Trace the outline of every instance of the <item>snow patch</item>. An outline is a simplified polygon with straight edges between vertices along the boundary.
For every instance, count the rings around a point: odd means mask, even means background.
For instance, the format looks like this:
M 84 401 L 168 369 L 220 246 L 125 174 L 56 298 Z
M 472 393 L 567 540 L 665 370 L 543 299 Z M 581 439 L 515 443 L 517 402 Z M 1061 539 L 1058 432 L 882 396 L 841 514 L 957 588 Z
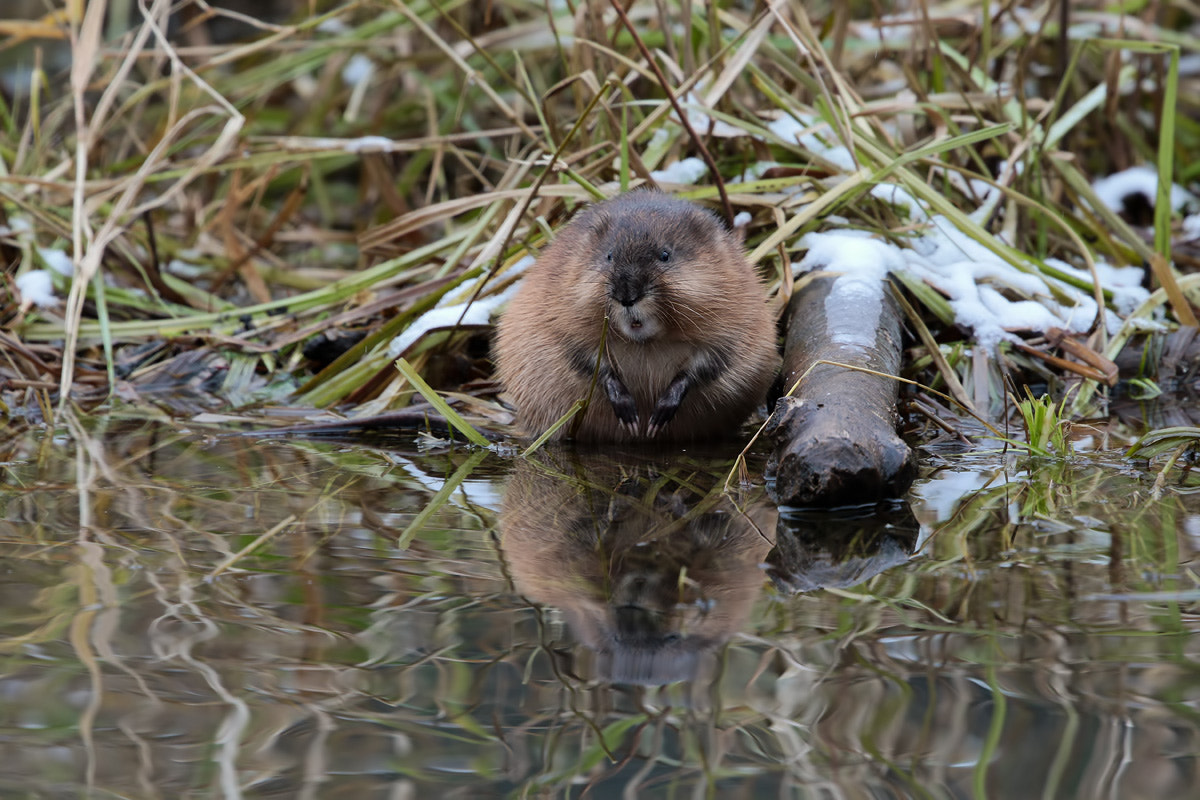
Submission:
M 821 268 L 841 273 L 835 280 L 825 300 L 826 328 L 831 341 L 839 345 L 866 350 L 873 346 L 883 306 L 884 281 L 889 271 L 903 267 L 903 261 L 897 248 L 856 230 L 806 234 L 799 243 L 809 251 L 797 267 L 798 271 Z M 847 309 L 853 309 L 855 313 L 847 314 Z
M 436 330 L 453 328 L 457 326 L 483 326 L 488 324 L 493 311 L 513 297 L 520 283 L 515 282 L 502 292 L 466 302 L 437 307 L 426 312 L 416 319 L 399 335 L 390 342 L 388 352 L 390 359 L 399 358 L 414 344 L 428 333 Z M 532 256 L 526 256 L 515 263 L 506 270 L 506 276 L 519 275 L 536 261 Z M 488 276 L 484 275 L 477 279 L 465 292 L 469 294 Z
M 347 153 L 391 152 L 397 144 L 390 138 L 374 135 L 342 140 L 340 144 Z
M 731 138 L 741 136 L 745 133 L 742 129 L 728 123 L 715 119 L 707 112 L 702 99 L 694 92 L 689 92 L 684 101 L 684 110 L 689 124 L 698 135 L 709 135 L 722 138 Z
M 339 35 L 348 33 L 352 30 L 346 23 L 339 18 L 334 17 L 325 20 L 318 24 L 316 30 L 322 33 L 330 35 Z
M 195 280 L 206 274 L 207 270 L 205 267 L 187 262 L 180 259 L 172 259 L 166 266 L 166 271 L 171 274 L 187 280 Z
M 908 218 L 915 222 L 923 222 L 928 220 L 928 214 L 924 208 L 914 196 L 901 186 L 889 183 L 875 184 L 871 191 L 872 196 L 907 212 Z
M 779 138 L 785 141 L 798 143 L 811 153 L 845 172 L 852 172 L 858 168 L 851 152 L 844 145 L 828 143 L 814 132 L 817 128 L 827 128 L 824 122 L 816 121 L 807 123 L 792 116 L 785 114 L 767 125 L 768 130 Z
M 651 171 L 650 176 L 657 182 L 693 185 L 707 174 L 708 168 L 702 159 L 694 157 L 689 157 L 676 162 L 661 170 Z
M 1116 211 L 1122 210 L 1126 198 L 1132 195 L 1143 194 L 1153 206 L 1158 188 L 1158 172 L 1149 166 L 1141 165 L 1114 174 L 1096 179 L 1091 186 L 1101 202 L 1110 209 Z M 1185 206 L 1198 199 L 1179 185 L 1172 184 L 1170 191 L 1170 202 L 1172 211 L 1179 211 Z
M 355 87 L 370 80 L 375 71 L 375 64 L 370 58 L 360 53 L 352 56 L 346 63 L 341 72 L 341 77 L 344 84 L 350 87 Z
M 54 292 L 51 272 L 47 270 L 31 270 L 16 277 L 15 282 L 16 288 L 22 299 L 22 304 L 34 304 L 41 308 L 45 308 L 57 306 L 59 301 Z
M 37 252 L 42 261 L 49 267 L 56 272 L 65 276 L 73 276 L 74 270 L 72 258 L 63 250 L 59 248 L 38 247 Z
M 796 267 L 796 273 L 822 268 L 840 272 L 865 274 L 877 280 L 882 280 L 889 271 L 903 268 L 904 260 L 900 248 L 874 238 L 864 231 L 847 230 L 805 234 L 799 245 L 809 251 Z
M 1046 332 L 1051 326 L 1080 334 L 1089 328 L 1098 311 L 1091 293 L 1037 273 L 1024 271 L 1005 261 L 962 232 L 942 216 L 931 217 L 928 233 L 910 240 L 910 248 L 902 248 L 859 231 L 835 231 L 807 234 L 799 243 L 809 251 L 794 269 L 798 272 L 819 268 L 845 273 L 844 301 L 863 311 L 848 322 L 846 330 L 832 331 L 843 343 L 860 344 L 874 332 L 865 318 L 878 314 L 874 299 L 866 294 L 870 286 L 878 286 L 888 271 L 907 273 L 933 287 L 947 298 L 958 325 L 969 330 L 979 345 L 993 350 L 999 342 L 1016 339 L 1012 331 Z M 1147 299 L 1148 293 L 1141 286 L 1142 270 L 1132 267 L 1118 269 L 1102 262 L 1096 265 L 1101 285 L 1113 292 L 1115 309 L 1125 316 Z M 1092 274 L 1055 260 L 1051 265 L 1090 282 Z M 1105 316 L 1112 333 L 1122 324 L 1116 315 Z
M 1200 238 L 1200 213 L 1188 216 L 1184 218 L 1182 226 L 1184 234 L 1189 238 Z

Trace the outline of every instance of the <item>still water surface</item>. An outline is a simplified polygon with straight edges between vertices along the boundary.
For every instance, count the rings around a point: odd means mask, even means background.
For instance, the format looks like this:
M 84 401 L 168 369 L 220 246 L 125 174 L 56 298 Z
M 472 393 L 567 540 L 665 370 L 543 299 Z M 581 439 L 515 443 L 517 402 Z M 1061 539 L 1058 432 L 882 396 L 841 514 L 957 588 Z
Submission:
M 116 417 L 49 433 L 11 428 L 0 439 L 0 796 L 37 798 L 487 798 L 494 797 L 689 798 L 1200 798 L 1199 580 L 1200 481 L 1175 475 L 1155 497 L 1153 475 L 1118 457 L 1077 456 L 1066 463 L 995 454 L 926 454 L 924 473 L 906 501 L 891 508 L 839 514 L 778 512 L 758 488 L 722 494 L 730 454 L 637 455 L 546 451 L 531 459 L 400 442 L 386 447 L 230 437 Z

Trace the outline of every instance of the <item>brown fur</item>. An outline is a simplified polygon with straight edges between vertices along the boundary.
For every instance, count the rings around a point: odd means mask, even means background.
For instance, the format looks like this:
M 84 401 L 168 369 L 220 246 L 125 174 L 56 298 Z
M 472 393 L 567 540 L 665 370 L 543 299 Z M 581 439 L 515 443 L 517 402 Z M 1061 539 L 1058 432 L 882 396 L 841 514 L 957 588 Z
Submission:
M 728 436 L 761 403 L 778 366 L 774 324 L 762 286 L 736 238 L 709 212 L 684 200 L 655 192 L 635 191 L 592 206 L 567 225 L 527 273 L 522 286 L 500 323 L 496 347 L 498 373 L 517 406 L 518 422 L 528 436 L 539 435 L 588 394 L 597 367 L 602 377 L 575 433 L 577 439 L 595 441 L 635 441 L 653 438 L 679 443 Z M 605 353 L 601 353 L 602 329 L 607 313 L 609 321 Z M 572 429 L 570 423 L 559 430 L 560 437 Z

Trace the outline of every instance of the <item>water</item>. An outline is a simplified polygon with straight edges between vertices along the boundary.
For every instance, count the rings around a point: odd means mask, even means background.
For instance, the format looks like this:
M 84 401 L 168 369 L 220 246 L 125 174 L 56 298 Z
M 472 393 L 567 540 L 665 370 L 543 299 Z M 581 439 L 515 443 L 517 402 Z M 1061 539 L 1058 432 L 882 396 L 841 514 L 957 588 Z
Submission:
M 1196 549 L 1200 534 L 1200 480 L 1175 472 L 1156 493 L 1153 474 L 1116 456 L 1081 455 L 1066 463 L 994 454 L 926 454 L 924 475 L 903 504 L 842 514 L 777 513 L 759 488 L 722 495 L 729 454 L 684 453 L 671 459 L 548 451 L 531 460 L 400 441 L 382 446 L 229 437 L 114 416 L 48 433 L 10 428 L 0 440 L 0 657 L 0 797 L 175 798 L 808 797 L 1200 798 Z

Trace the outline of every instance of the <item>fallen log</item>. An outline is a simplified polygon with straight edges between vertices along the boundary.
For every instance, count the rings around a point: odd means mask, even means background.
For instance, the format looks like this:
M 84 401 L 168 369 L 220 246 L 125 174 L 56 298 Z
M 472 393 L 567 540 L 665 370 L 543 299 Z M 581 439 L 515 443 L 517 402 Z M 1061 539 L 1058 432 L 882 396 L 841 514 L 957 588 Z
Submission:
M 899 495 L 907 489 L 916 473 L 912 451 L 896 433 L 898 381 L 819 361 L 839 362 L 889 375 L 899 374 L 901 350 L 901 316 L 885 278 L 820 270 L 789 302 L 783 373 L 785 391 L 801 380 L 794 393 L 779 400 L 764 432 L 774 446 L 766 471 L 771 497 L 780 505 L 825 507 L 874 502 Z

